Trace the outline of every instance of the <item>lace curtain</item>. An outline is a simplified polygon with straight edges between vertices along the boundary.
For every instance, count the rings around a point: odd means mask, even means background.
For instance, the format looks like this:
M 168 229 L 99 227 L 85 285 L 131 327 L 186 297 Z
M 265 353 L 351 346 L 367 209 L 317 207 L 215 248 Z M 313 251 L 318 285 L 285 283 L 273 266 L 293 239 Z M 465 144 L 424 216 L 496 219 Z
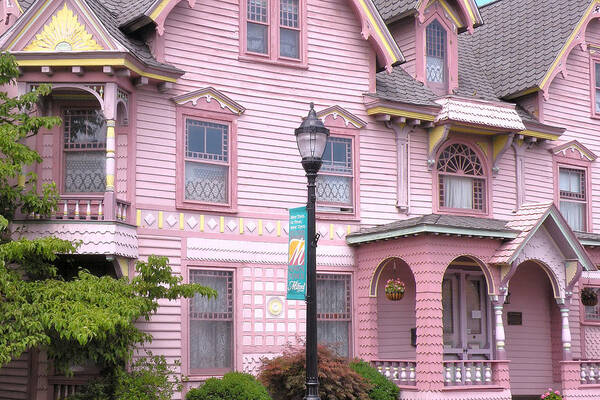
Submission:
M 585 231 L 585 203 L 574 202 L 570 201 L 560 201 L 560 210 L 562 214 L 565 218 L 572 230 L 577 231 Z
M 444 207 L 454 208 L 469 209 L 473 209 L 473 179 L 468 177 L 453 176 L 445 175 L 443 178 Z
M 350 316 L 349 295 L 349 277 L 341 275 L 335 276 L 331 276 L 321 275 L 317 281 L 317 305 L 318 331 L 317 335 L 319 343 L 327 345 L 340 356 L 347 357 L 349 354 L 349 333 L 351 314 Z
M 105 172 L 106 174 L 106 159 L 105 152 L 89 151 L 73 151 L 65 153 L 65 192 L 70 193 L 91 193 L 104 192 L 106 183 Z
M 217 298 L 208 299 L 197 295 L 190 301 L 190 369 L 223 369 L 232 367 L 232 317 L 233 311 L 232 294 L 230 289 L 232 276 L 230 272 L 206 271 L 191 271 L 190 276 L 192 282 L 208 286 L 216 290 L 218 294 Z
M 187 161 L 185 163 L 185 199 L 190 200 L 194 200 L 213 203 L 228 203 L 228 168 L 227 166 Z

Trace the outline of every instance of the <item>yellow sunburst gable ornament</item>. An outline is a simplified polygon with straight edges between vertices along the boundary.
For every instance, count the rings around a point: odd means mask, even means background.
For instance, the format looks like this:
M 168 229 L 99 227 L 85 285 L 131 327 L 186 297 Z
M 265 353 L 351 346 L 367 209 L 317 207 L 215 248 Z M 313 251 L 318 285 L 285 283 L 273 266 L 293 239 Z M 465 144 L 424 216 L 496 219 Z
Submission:
M 92 36 L 79 21 L 76 15 L 65 4 L 64 6 L 40 32 L 31 43 L 24 48 L 24 51 L 82 51 L 103 50 L 104 48 L 94 40 Z

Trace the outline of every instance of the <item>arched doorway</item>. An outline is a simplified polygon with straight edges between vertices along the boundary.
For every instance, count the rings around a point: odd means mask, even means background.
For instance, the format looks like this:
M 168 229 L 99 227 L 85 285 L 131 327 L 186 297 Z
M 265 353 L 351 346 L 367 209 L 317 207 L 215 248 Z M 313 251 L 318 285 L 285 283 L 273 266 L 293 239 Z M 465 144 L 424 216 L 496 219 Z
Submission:
M 560 375 L 553 373 L 560 371 L 558 362 L 562 359 L 560 311 L 554 298 L 552 286 L 548 273 L 540 264 L 534 261 L 525 261 L 517 267 L 516 273 L 509 282 L 508 295 L 504 305 L 504 322 L 506 338 L 506 347 L 507 357 L 510 361 L 510 382 L 513 395 L 520 396 L 530 396 L 542 394 L 550 387 L 560 389 Z
M 377 295 L 377 308 L 378 358 L 390 360 L 414 360 L 416 356 L 416 327 L 415 296 L 416 286 L 413 274 L 409 266 L 401 259 L 393 257 L 384 261 L 377 270 L 374 279 L 376 287 L 372 289 L 372 295 Z M 405 282 L 406 290 L 402 300 L 396 301 L 387 299 L 385 293 L 385 287 L 387 280 L 397 278 Z
M 478 262 L 471 257 L 461 256 L 450 263 L 444 275 L 442 284 L 443 328 L 444 360 L 489 360 L 493 358 L 492 341 L 491 306 L 488 295 L 488 280 Z

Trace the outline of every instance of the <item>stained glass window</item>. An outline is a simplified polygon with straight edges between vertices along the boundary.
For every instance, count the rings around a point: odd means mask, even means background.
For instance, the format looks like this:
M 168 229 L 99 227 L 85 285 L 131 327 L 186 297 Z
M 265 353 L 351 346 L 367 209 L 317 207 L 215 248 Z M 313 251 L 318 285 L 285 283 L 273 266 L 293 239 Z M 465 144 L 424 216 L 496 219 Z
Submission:
M 338 274 L 317 274 L 317 308 L 318 342 L 327 345 L 339 355 L 345 357 L 350 355 L 349 348 L 350 344 L 351 304 L 350 276 Z
M 316 182 L 316 187 L 318 207 L 319 211 L 342 211 L 351 212 L 353 208 L 353 156 L 352 139 L 332 136 L 329 136 L 323 157 L 323 163 Z
M 446 78 L 446 32 L 438 20 L 434 20 L 426 27 L 426 73 L 427 81 L 431 82 L 440 83 L 445 82 Z
M 440 155 L 437 163 L 437 167 L 439 182 L 439 201 L 440 207 L 459 209 L 469 209 L 485 211 L 485 205 L 486 201 L 485 196 L 486 179 L 483 167 L 476 153 L 468 145 L 456 143 L 446 147 Z
M 104 192 L 106 184 L 106 124 L 101 112 L 96 109 L 68 109 L 64 111 L 63 122 L 65 165 L 64 190 L 68 193 L 89 193 Z
M 189 301 L 189 338 L 190 370 L 228 370 L 233 368 L 233 272 L 229 271 L 203 270 L 191 269 L 190 274 L 190 283 L 198 283 L 212 288 L 217 291 L 217 298 L 208 298 L 198 295 Z
M 190 119 L 186 119 L 185 146 L 185 199 L 211 203 L 229 203 L 229 130 L 227 125 Z

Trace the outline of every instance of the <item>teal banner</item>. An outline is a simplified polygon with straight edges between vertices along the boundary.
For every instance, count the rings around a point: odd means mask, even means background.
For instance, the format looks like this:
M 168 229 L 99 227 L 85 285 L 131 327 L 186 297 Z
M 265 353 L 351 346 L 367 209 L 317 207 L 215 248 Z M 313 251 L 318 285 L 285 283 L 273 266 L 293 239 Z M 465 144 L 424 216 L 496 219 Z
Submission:
M 289 237 L 288 260 L 287 300 L 305 300 L 306 295 L 307 265 L 306 266 L 307 259 L 306 255 L 307 247 L 307 212 L 306 207 L 289 209 Z

